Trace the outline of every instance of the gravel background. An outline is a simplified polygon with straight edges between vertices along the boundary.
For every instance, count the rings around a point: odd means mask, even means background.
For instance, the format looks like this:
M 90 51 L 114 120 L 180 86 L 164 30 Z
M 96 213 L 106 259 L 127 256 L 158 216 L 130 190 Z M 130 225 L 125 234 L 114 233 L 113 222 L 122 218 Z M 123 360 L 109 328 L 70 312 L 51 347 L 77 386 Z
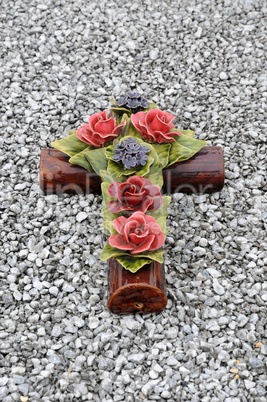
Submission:
M 94 1 L 82 0 L 1 0 L 0 13 L 1 60 L 0 64 L 1 110 L 0 158 L 2 166 L 0 204 L 1 211 L 0 298 L 0 401 L 162 401 L 227 402 L 266 401 L 267 389 L 266 362 L 266 310 L 267 294 L 266 271 L 266 174 L 265 170 L 266 144 L 266 96 L 267 92 L 266 63 L 266 1 L 254 0 L 195 0 Z M 107 310 L 107 288 L 106 265 L 100 262 L 99 256 L 106 239 L 102 232 L 100 210 L 102 201 L 100 196 L 44 196 L 37 187 L 40 149 L 48 146 L 52 140 L 62 138 L 72 128 L 78 128 L 93 113 L 108 107 L 110 99 L 131 88 L 137 88 L 161 108 L 176 114 L 178 127 L 195 129 L 197 137 L 224 148 L 226 176 L 225 188 L 219 193 L 203 196 L 174 194 L 168 221 L 170 229 L 165 250 L 166 276 L 168 291 L 168 306 L 160 315 L 115 316 Z

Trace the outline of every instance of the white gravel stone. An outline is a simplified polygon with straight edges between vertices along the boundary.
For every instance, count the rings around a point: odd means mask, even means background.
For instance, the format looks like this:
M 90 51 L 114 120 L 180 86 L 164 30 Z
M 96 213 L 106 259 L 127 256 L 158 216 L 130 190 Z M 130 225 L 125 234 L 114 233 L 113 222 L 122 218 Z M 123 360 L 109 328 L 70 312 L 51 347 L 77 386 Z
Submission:
M 227 73 L 223 72 L 222 71 L 219 75 L 219 78 L 222 80 L 227 80 L 228 78 L 228 77 Z
M 43 286 L 43 284 L 38 280 L 33 282 L 33 287 L 39 291 L 42 290 Z
M 255 383 L 253 381 L 245 379 L 244 382 L 246 389 L 250 390 L 251 389 L 255 387 Z
M 53 287 L 49 288 L 49 293 L 54 296 L 57 296 L 59 292 L 59 289 L 55 286 L 51 286 Z
M 37 259 L 38 255 L 35 253 L 29 253 L 27 258 L 29 258 L 27 259 L 31 262 L 33 262 Z
M 71 293 L 75 291 L 75 288 L 71 285 L 68 283 L 64 283 L 63 287 L 63 291 L 66 292 Z
M 149 53 L 150 59 L 155 60 L 158 58 L 158 51 L 155 49 L 151 50 Z
M 126 47 L 130 50 L 135 50 L 136 46 L 134 41 L 130 40 L 131 41 L 126 42 Z
M 6 376 L 2 377 L 0 379 L 0 387 L 4 387 L 8 382 L 9 378 Z
M 99 325 L 99 319 L 96 317 L 91 317 L 89 318 L 89 322 L 88 324 L 90 329 L 94 329 L 98 327 Z
M 19 366 L 15 366 L 17 367 L 12 367 L 11 373 L 14 374 L 20 375 L 24 374 L 26 370 L 25 367 Z
M 148 396 L 152 391 L 156 384 L 157 385 L 159 381 L 158 379 L 155 380 L 151 380 L 146 383 L 142 388 L 142 393 L 146 396 Z
M 219 284 L 218 280 L 214 278 L 213 283 L 213 288 L 216 294 L 221 295 L 223 295 L 225 292 L 225 290 L 223 286 Z
M 107 378 L 105 378 L 101 383 L 101 387 L 107 392 L 111 392 L 113 388 L 113 384 L 111 379 Z
M 87 217 L 87 213 L 85 212 L 79 212 L 76 217 L 77 222 L 81 222 L 84 221 Z
M 52 374 L 51 373 L 51 372 L 47 370 L 43 370 L 40 372 L 41 376 L 43 376 L 45 378 L 50 378 Z
M 144 362 L 145 357 L 144 353 L 137 353 L 135 354 L 131 354 L 128 356 L 128 360 L 133 362 L 136 363 L 142 364 L 143 360 Z
M 45 248 L 38 253 L 38 257 L 42 259 L 46 259 L 49 255 L 49 250 Z

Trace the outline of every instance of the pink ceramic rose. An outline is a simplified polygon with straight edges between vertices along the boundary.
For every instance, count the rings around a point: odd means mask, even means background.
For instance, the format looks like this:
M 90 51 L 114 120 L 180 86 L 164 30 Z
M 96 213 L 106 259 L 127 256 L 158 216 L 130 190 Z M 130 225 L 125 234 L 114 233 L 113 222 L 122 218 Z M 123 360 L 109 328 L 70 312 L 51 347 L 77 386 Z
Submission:
M 142 212 L 134 212 L 128 219 L 122 216 L 113 221 L 113 225 L 118 233 L 109 237 L 109 244 L 113 247 L 123 250 L 129 250 L 132 255 L 148 251 L 153 251 L 158 249 L 164 245 L 165 238 L 160 226 L 153 217 L 146 215 Z
M 110 201 L 108 205 L 109 210 L 113 213 L 118 213 L 124 211 L 131 215 L 133 212 L 140 211 L 144 212 L 158 209 L 162 205 L 163 201 L 160 191 L 158 187 L 153 185 L 149 180 L 140 176 L 136 175 L 127 179 L 126 183 L 116 182 L 112 182 L 108 189 L 108 194 L 116 200 Z
M 116 119 L 112 117 L 108 117 L 107 111 L 103 111 L 93 115 L 88 118 L 88 124 L 84 124 L 78 129 L 76 134 L 79 139 L 84 142 L 95 147 L 102 147 L 104 143 L 105 143 L 115 138 L 119 135 L 121 128 L 126 124 L 126 120 L 118 125 L 116 123 Z
M 165 112 L 159 109 L 150 109 L 147 113 L 143 112 L 139 112 L 131 115 L 131 120 L 133 124 L 136 129 L 147 141 L 159 143 L 166 143 L 175 142 L 174 136 L 181 135 L 180 131 L 172 132 L 170 131 L 175 127 L 172 122 L 175 116 L 167 112 Z

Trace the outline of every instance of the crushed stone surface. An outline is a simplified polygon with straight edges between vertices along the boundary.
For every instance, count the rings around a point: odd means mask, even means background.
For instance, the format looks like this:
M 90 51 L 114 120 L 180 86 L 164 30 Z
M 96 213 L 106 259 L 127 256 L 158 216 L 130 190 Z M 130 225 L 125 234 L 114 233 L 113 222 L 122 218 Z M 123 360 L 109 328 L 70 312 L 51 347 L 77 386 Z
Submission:
M 266 2 L 259 0 L 143 0 L 128 1 L 48 0 L 1 0 L 0 11 L 0 116 L 1 213 L 0 264 L 0 400 L 4 402 L 21 401 L 66 401 L 137 402 L 146 401 L 265 402 L 267 397 L 267 324 L 266 319 L 267 287 L 266 275 L 267 259 L 266 225 L 267 221 L 266 172 L 266 102 L 267 88 L 266 65 Z M 100 261 L 100 252 L 107 240 L 102 229 L 102 197 L 95 195 L 43 195 L 39 188 L 38 176 L 40 150 L 86 122 L 90 115 L 108 107 L 110 101 L 130 89 L 136 89 L 161 108 L 175 114 L 177 127 L 194 130 L 198 138 L 223 147 L 225 163 L 225 187 L 221 192 L 208 195 L 174 193 L 167 222 L 169 229 L 165 247 L 165 263 L 168 304 L 161 314 L 117 316 L 107 310 L 107 264 Z

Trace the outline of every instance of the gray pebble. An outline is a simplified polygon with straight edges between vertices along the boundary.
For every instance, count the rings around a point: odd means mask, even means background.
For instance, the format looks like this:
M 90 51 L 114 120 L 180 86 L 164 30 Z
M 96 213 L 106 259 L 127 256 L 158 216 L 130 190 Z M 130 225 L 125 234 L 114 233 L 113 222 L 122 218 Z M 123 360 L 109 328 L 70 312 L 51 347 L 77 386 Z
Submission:
M 53 286 L 49 288 L 49 293 L 54 296 L 56 297 L 58 295 L 59 291 L 59 289 L 55 286 Z
M 76 217 L 77 222 L 81 222 L 84 221 L 87 217 L 87 213 L 85 212 L 79 212 Z
M 224 287 L 220 285 L 217 279 L 214 279 L 213 282 L 213 288 L 216 294 L 221 295 L 222 295 L 226 292 L 225 291 Z

